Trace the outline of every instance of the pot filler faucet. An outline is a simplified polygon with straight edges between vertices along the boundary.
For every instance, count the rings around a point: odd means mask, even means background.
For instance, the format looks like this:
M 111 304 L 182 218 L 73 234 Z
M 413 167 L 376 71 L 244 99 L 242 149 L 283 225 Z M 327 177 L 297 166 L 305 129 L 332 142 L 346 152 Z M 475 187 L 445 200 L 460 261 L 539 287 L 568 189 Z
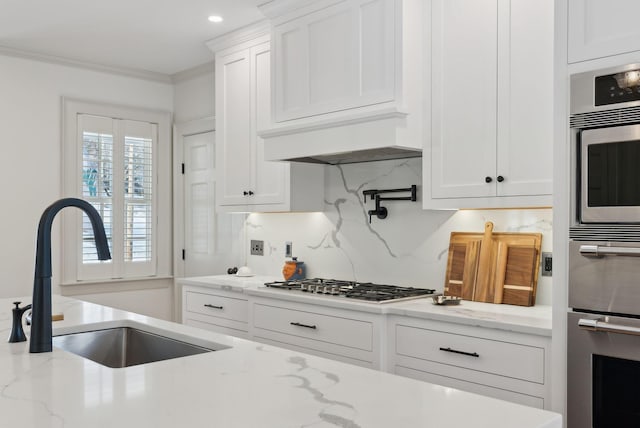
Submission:
M 40 219 L 38 230 L 37 240 L 32 308 L 32 320 L 30 342 L 30 353 L 52 352 L 52 317 L 51 280 L 52 273 L 51 260 L 51 232 L 53 220 L 57 213 L 63 208 L 72 206 L 79 208 L 85 212 L 91 221 L 98 256 L 99 260 L 107 260 L 111 258 L 103 222 L 99 214 L 93 206 L 84 200 L 73 198 L 64 198 L 53 203 L 44 211 Z

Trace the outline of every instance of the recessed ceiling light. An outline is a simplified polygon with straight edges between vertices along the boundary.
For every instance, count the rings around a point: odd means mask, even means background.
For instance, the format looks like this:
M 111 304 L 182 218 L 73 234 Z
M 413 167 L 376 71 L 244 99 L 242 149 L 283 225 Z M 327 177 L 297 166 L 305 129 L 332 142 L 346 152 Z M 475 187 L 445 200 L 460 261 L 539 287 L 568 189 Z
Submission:
M 208 19 L 209 21 L 215 23 L 219 23 L 223 21 L 223 19 L 221 16 L 213 15 L 212 15 L 208 17 Z

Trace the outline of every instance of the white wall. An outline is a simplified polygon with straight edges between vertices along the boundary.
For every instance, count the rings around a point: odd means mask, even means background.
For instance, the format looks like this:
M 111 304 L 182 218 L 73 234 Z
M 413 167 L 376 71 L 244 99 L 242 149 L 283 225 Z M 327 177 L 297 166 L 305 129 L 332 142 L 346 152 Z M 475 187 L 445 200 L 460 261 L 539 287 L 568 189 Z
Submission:
M 0 55 L 0 187 L 3 200 L 0 227 L 0 269 L 3 279 L 0 288 L 0 297 L 31 295 L 33 282 L 36 230 L 40 215 L 47 206 L 61 196 L 61 97 L 66 96 L 80 99 L 169 111 L 173 111 L 173 86 L 168 83 L 162 83 L 68 66 Z M 61 270 L 60 229 L 57 220 L 54 224 L 53 247 L 53 293 L 60 293 L 59 280 Z M 171 300 L 163 298 L 157 302 L 158 306 L 171 308 Z M 120 300 L 106 294 L 104 298 L 117 306 Z M 135 284 L 120 284 L 120 289 L 135 289 Z M 166 282 L 159 281 L 156 287 L 167 288 Z M 143 301 L 139 292 L 132 301 Z M 95 295 L 94 300 L 100 300 L 100 295 Z
M 388 210 L 388 217 L 382 221 L 374 216 L 369 225 L 367 211 L 374 208 L 374 201 L 363 202 L 362 191 L 368 189 L 383 189 L 406 188 L 421 182 L 421 159 L 386 161 L 326 167 L 325 209 L 322 213 L 250 214 L 246 222 L 247 242 L 252 239 L 264 240 L 265 256 L 248 256 L 248 264 L 256 273 L 280 276 L 284 260 L 284 242 L 293 242 L 293 253 L 307 265 L 307 277 L 325 277 L 349 280 L 365 281 L 443 290 L 450 233 L 454 231 L 483 232 L 485 221 L 493 221 L 495 232 L 539 232 L 543 234 L 542 251 L 552 251 L 552 209 L 505 210 L 424 211 L 421 202 L 391 201 L 383 203 Z M 551 277 L 538 277 L 537 304 L 550 305 L 552 300 Z
M 202 118 L 214 116 L 215 103 L 214 100 L 214 64 L 210 63 L 178 74 L 174 76 L 175 99 L 174 100 L 174 119 L 176 123 L 182 123 Z

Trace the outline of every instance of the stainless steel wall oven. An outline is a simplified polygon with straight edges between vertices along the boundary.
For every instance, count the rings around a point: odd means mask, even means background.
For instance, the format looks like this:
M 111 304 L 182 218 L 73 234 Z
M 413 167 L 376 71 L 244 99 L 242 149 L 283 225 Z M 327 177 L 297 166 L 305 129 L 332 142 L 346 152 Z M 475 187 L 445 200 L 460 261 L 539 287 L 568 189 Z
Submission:
M 640 395 L 636 393 L 640 384 L 640 63 L 616 68 L 578 74 L 571 77 L 571 217 L 569 255 L 569 279 L 567 421 L 568 428 L 622 428 L 640 427 Z

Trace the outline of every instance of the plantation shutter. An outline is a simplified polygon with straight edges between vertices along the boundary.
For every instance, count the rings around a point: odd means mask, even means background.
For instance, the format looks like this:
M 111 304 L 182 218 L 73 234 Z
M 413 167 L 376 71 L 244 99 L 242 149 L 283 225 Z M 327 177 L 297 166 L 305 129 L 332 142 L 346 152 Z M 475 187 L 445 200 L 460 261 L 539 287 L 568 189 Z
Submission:
M 80 197 L 91 203 L 102 216 L 112 256 L 112 261 L 98 261 L 91 224 L 87 216 L 83 214 L 78 226 L 82 228 L 78 265 L 78 280 L 89 280 L 151 276 L 156 274 L 156 203 L 154 195 L 157 172 L 154 167 L 156 154 L 154 148 L 157 143 L 157 124 L 111 118 L 81 114 L 78 118 L 78 172 L 81 176 Z

